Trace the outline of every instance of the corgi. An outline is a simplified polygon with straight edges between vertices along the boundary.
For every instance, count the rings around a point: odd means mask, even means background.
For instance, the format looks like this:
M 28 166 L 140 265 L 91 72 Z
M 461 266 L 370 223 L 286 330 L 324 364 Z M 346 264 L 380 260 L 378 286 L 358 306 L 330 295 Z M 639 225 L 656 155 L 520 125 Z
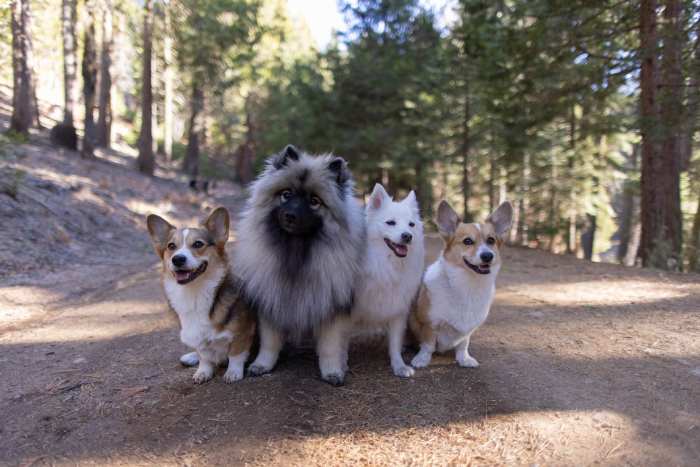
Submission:
M 228 360 L 228 367 L 223 378 L 228 384 L 244 378 L 244 366 L 249 354 L 255 334 L 255 320 L 241 295 L 241 284 L 231 271 L 225 247 L 229 233 L 229 214 L 225 208 L 219 207 L 213 211 L 199 228 L 176 228 L 161 217 L 152 214 L 147 217 L 147 227 L 155 249 L 162 262 L 162 284 L 168 304 L 179 318 L 181 341 L 196 351 L 182 356 L 181 361 L 186 366 L 199 365 L 193 376 L 194 383 L 200 384 L 212 379 L 216 366 Z
M 445 200 L 439 205 L 436 222 L 444 244 L 440 257 L 426 270 L 417 302 L 409 318 L 409 325 L 421 348 L 411 362 L 413 367 L 420 368 L 429 365 L 434 351 L 445 352 L 455 348 L 455 357 L 459 366 L 472 368 L 479 367 L 479 362 L 468 353 L 471 334 L 486 320 L 495 292 L 495 282 L 502 263 L 500 251 L 504 236 L 511 227 L 513 212 L 510 202 L 504 202 L 482 223 L 464 223 Z
M 402 356 L 403 340 L 407 325 L 408 315 L 419 290 L 424 267 L 424 250 L 423 227 L 415 194 L 412 190 L 402 201 L 394 201 L 381 184 L 376 184 L 364 209 L 367 229 L 366 246 L 362 264 L 362 272 L 357 284 L 349 320 L 337 322 L 339 326 L 347 327 L 336 335 L 342 343 L 339 347 L 343 353 L 340 357 L 340 361 L 347 362 L 347 352 L 351 338 L 379 331 L 387 333 L 388 351 L 392 370 L 395 375 L 401 377 L 412 377 L 415 370 L 405 363 Z

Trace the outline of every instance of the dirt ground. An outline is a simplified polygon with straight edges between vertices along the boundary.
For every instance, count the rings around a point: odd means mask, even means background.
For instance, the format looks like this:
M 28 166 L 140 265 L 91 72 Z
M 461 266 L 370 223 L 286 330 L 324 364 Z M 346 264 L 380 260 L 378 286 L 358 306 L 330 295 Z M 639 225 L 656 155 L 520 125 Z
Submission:
M 229 186 L 210 197 L 189 194 L 184 184 L 165 174 L 156 180 L 138 176 L 115 153 L 85 167 L 73 154 L 54 151 L 41 143 L 19 147 L 4 160 L 3 170 L 21 170 L 24 174 L 15 198 L 0 192 L 2 259 L 0 284 L 0 465 L 200 465 L 204 464 L 307 465 L 363 464 L 382 465 L 516 465 L 698 465 L 700 454 L 700 277 L 596 264 L 522 248 L 507 248 L 492 315 L 472 339 L 472 353 L 481 363 L 480 369 L 459 369 L 450 354 L 440 357 L 409 381 L 392 376 L 382 343 L 359 344 L 352 348 L 348 384 L 337 389 L 320 381 L 312 349 L 289 349 L 272 374 L 228 385 L 219 377 L 200 387 L 191 383 L 192 370 L 179 366 L 178 356 L 187 349 L 178 340 L 177 325 L 165 310 L 156 263 L 142 223 L 145 212 L 155 211 L 181 222 L 192 221 L 208 206 L 221 203 L 237 211 L 241 201 L 241 191 Z

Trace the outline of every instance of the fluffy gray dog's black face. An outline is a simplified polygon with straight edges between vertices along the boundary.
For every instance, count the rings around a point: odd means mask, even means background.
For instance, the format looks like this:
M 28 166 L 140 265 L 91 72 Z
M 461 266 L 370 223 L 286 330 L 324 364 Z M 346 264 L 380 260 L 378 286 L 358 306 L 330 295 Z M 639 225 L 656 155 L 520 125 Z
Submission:
M 322 201 L 318 196 L 303 189 L 298 189 L 291 188 L 283 190 L 280 194 L 280 205 L 274 210 L 272 214 L 276 219 L 279 226 L 282 230 L 291 235 L 298 235 L 302 236 L 313 235 L 321 229 L 323 224 L 323 218 L 319 215 L 318 211 L 322 206 Z

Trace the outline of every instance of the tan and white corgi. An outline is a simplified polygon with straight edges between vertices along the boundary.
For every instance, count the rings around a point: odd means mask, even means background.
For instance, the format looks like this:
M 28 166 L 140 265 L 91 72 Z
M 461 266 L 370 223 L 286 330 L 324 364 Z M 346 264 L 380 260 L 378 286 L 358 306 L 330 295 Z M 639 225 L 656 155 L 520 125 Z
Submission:
M 482 223 L 464 223 L 445 200 L 439 206 L 436 220 L 444 245 L 441 255 L 426 271 L 417 302 L 409 318 L 409 324 L 420 345 L 420 350 L 410 363 L 417 368 L 428 366 L 434 351 L 445 352 L 454 348 L 457 363 L 463 367 L 477 367 L 479 362 L 468 353 L 471 334 L 486 320 L 495 292 L 495 280 L 501 266 L 500 250 L 503 244 L 503 238 L 510 228 L 512 221 L 512 205 L 505 201 Z
M 213 377 L 216 366 L 228 360 L 228 366 L 223 379 L 230 383 L 244 378 L 244 367 L 255 335 L 255 319 L 247 307 L 240 291 L 240 282 L 231 271 L 225 248 L 229 233 L 229 213 L 221 207 L 214 210 L 199 228 L 176 228 L 158 215 L 148 215 L 147 226 L 155 249 L 162 260 L 162 283 L 169 306 L 177 314 L 181 326 L 180 337 L 182 342 L 196 351 L 180 358 L 183 364 L 191 366 L 199 364 L 193 378 L 195 383 L 203 383 Z

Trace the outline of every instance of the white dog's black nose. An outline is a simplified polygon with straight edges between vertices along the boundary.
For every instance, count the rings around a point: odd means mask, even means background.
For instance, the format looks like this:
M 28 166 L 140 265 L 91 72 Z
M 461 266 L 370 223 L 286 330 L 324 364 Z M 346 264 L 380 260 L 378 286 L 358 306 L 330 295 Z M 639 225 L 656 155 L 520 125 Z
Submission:
M 185 265 L 187 259 L 185 255 L 184 255 L 179 254 L 172 257 L 172 262 L 176 267 L 180 267 Z
M 494 256 L 494 254 L 490 252 L 484 252 L 480 254 L 480 259 L 485 263 L 489 263 L 493 260 Z
M 407 232 L 403 232 L 401 235 L 401 240 L 406 244 L 410 243 L 412 240 L 413 235 Z

